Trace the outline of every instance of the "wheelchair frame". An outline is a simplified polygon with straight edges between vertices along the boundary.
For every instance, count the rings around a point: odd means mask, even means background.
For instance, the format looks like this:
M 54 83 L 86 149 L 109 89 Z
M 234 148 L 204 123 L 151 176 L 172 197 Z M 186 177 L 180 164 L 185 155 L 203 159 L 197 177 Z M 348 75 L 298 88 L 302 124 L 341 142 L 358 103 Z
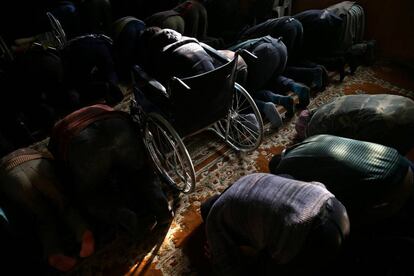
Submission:
M 237 151 L 246 152 L 257 149 L 261 143 L 264 131 L 263 122 L 259 111 L 254 101 L 247 91 L 240 85 L 234 81 L 233 93 L 230 107 L 225 118 L 220 119 L 211 123 L 205 127 L 182 137 L 178 133 L 167 119 L 160 114 L 154 112 L 146 113 L 141 105 L 140 106 L 134 98 L 131 103 L 131 114 L 134 119 L 139 125 L 143 141 L 158 171 L 167 182 L 178 190 L 184 193 L 189 193 L 194 191 L 196 183 L 196 175 L 193 163 L 189 152 L 183 142 L 187 138 L 205 130 L 210 130 L 215 133 L 231 147 Z M 168 93 L 164 86 L 153 79 L 149 79 L 145 72 L 141 71 L 140 76 L 147 80 L 151 85 L 157 89 L 161 89 L 162 93 Z M 222 55 L 214 49 L 206 45 L 202 44 L 203 48 L 216 57 L 227 62 L 231 62 L 228 58 Z M 247 110 L 254 115 L 257 125 L 255 125 L 244 116 Z M 239 54 L 237 51 L 234 58 L 236 62 Z M 186 86 L 185 82 L 176 78 L 184 86 Z M 237 70 L 235 64 L 233 70 Z

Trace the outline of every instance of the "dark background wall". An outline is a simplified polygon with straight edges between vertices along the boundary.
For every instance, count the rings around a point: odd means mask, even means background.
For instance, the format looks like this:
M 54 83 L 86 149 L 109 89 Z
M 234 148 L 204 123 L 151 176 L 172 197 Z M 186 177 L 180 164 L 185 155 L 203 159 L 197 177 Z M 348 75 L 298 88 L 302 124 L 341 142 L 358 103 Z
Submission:
M 398 61 L 402 61 L 414 66 L 414 0 L 359 0 L 358 3 L 364 8 L 366 16 L 366 20 L 365 39 L 376 39 L 378 43 L 378 54 L 383 57 Z M 292 14 L 309 9 L 323 9 L 333 4 L 341 2 L 340 0 L 292 0 Z

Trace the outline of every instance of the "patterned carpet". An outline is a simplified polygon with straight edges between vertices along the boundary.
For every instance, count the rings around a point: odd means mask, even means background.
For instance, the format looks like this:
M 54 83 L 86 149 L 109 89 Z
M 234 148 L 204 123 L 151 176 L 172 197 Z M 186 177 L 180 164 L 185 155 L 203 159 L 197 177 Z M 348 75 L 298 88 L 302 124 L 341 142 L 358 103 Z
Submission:
M 206 259 L 203 255 L 203 231 L 199 208 L 201 202 L 210 196 L 223 190 L 242 176 L 255 172 L 268 172 L 267 163 L 274 154 L 279 152 L 293 141 L 295 136 L 295 116 L 276 132 L 267 132 L 259 149 L 247 154 L 239 154 L 228 148 L 213 135 L 209 133 L 203 133 L 190 140 L 187 145 L 193 158 L 197 175 L 197 184 L 195 192 L 189 195 L 181 195 L 176 205 L 175 217 L 169 227 L 157 228 L 146 237 L 145 241 L 135 242 L 123 237 L 119 237 L 113 242 L 79 265 L 70 275 L 209 275 L 210 268 Z M 404 95 L 414 99 L 414 80 L 408 72 L 396 66 L 382 64 L 371 67 L 359 67 L 355 75 L 346 77 L 343 83 L 333 80 L 326 90 L 313 95 L 309 108 L 316 108 L 342 95 L 367 93 L 371 94 L 386 93 Z M 127 100 L 121 108 L 127 105 Z M 337 75 L 332 77 L 337 80 Z

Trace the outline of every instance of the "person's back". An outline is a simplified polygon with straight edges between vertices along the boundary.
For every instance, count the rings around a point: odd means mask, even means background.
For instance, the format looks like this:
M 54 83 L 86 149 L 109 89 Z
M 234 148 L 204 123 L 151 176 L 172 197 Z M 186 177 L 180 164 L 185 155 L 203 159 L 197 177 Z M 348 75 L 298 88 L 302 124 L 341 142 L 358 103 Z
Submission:
M 360 94 L 356 95 L 348 95 L 336 98 L 335 100 L 320 107 L 315 111 L 306 127 L 306 135 L 311 136 L 319 134 L 327 134 L 376 143 L 396 149 L 402 155 L 406 155 L 414 146 L 414 101 L 410 98 L 397 95 L 383 94 Z
M 294 15 L 294 18 L 302 23 L 304 36 L 303 39 L 303 45 L 302 49 L 307 57 L 316 57 L 332 55 L 337 50 L 342 24 L 342 19 L 331 12 L 326 10 L 308 10 Z
M 54 127 L 48 147 L 70 177 L 65 185 L 71 194 L 97 223 L 109 227 L 121 227 L 130 234 L 134 235 L 144 228 L 145 223 L 137 224 L 137 213 L 140 206 L 145 206 L 144 215 L 155 216 L 160 225 L 171 218 L 168 203 L 161 188 L 156 181 L 151 165 L 147 161 L 147 157 L 142 144 L 129 116 L 124 112 L 116 111 L 108 106 L 98 104 L 93 106 L 88 106 L 70 114 L 57 123 Z
M 253 60 L 247 60 L 248 68 L 248 73 L 246 87 L 253 92 L 257 90 L 264 89 L 271 79 L 275 78 L 283 72 L 284 72 L 287 62 L 288 57 L 287 48 L 280 38 L 276 39 L 269 35 L 258 38 L 247 40 L 230 47 L 229 50 L 236 51 L 242 49 L 244 49 L 254 54 L 258 58 Z
M 16 251 L 32 251 L 38 253 L 42 252 L 49 265 L 61 271 L 68 271 L 76 265 L 78 257 L 68 250 L 68 246 L 75 248 L 80 244 L 78 256 L 82 258 L 90 256 L 95 250 L 94 236 L 88 224 L 79 210 L 67 197 L 61 186 L 62 179 L 50 154 L 46 152 L 39 152 L 29 148 L 21 148 L 0 159 L 0 199 L 6 212 L 9 216 L 10 229 L 18 240 L 27 240 L 27 247 L 23 249 L 18 247 Z M 26 255 L 28 259 L 33 259 L 24 252 L 20 252 L 21 257 Z M 38 243 L 42 251 L 37 252 Z M 71 237 L 66 239 L 62 237 Z
M 394 214 L 398 211 L 410 195 L 413 188 L 412 175 L 410 168 L 410 162 L 398 153 L 395 149 L 378 144 L 329 135 L 315 135 L 287 149 L 282 156 L 275 156 L 269 164 L 270 171 L 275 174 L 288 174 L 303 181 L 319 181 L 324 183 L 347 207 L 352 221 L 366 224 Z
M 219 275 L 242 275 L 245 267 L 241 261 L 242 255 L 238 247 L 249 247 L 263 257 L 276 264 L 286 264 L 295 258 L 305 247 L 317 221 L 327 222 L 323 217 L 326 204 L 332 204 L 332 210 L 339 208 L 344 216 L 340 220 L 345 223 L 338 227 L 343 231 L 342 236 L 349 231 L 345 209 L 321 183 L 307 183 L 277 176 L 257 173 L 241 178 L 225 191 L 215 202 L 209 201 L 202 205 L 201 210 L 203 218 L 206 223 L 206 232 L 215 272 Z M 337 249 L 338 244 L 332 247 L 324 247 L 325 243 L 321 242 L 319 248 L 321 252 L 325 250 L 328 254 Z M 261 267 L 257 269 L 265 269 Z

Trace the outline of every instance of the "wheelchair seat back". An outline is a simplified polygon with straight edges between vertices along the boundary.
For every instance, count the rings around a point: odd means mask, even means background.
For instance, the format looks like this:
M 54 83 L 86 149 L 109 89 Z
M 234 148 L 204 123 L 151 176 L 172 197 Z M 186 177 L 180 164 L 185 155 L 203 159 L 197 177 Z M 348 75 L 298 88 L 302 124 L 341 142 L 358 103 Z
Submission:
M 219 120 L 225 118 L 232 104 L 232 97 L 234 92 L 235 72 L 237 61 L 237 57 L 231 61 L 211 71 L 190 77 L 182 78 L 172 78 L 169 83 L 169 90 L 171 103 L 172 123 L 180 135 L 186 135 L 202 129 Z

